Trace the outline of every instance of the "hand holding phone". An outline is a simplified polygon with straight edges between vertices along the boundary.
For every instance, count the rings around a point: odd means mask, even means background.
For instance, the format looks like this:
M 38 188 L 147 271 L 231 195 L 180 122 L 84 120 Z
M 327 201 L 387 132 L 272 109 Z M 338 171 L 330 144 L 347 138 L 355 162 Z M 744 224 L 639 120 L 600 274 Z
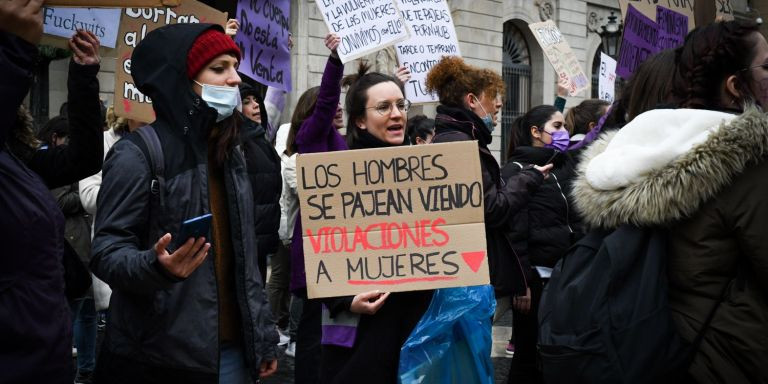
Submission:
M 209 237 L 210 226 L 212 219 L 212 214 L 206 214 L 201 216 L 186 220 L 181 225 L 179 233 L 175 239 L 175 246 L 178 248 L 191 238 L 196 239 L 203 237 Z

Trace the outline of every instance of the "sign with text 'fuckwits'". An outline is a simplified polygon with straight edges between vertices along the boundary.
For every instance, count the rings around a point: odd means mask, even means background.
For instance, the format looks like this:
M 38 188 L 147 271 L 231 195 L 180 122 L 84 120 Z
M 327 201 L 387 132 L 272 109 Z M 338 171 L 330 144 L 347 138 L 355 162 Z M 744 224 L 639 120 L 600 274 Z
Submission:
M 351 295 L 377 289 L 383 291 L 406 291 L 489 284 L 489 279 L 483 210 L 483 189 L 477 142 L 467 142 L 298 155 L 297 171 L 308 296 L 312 298 Z

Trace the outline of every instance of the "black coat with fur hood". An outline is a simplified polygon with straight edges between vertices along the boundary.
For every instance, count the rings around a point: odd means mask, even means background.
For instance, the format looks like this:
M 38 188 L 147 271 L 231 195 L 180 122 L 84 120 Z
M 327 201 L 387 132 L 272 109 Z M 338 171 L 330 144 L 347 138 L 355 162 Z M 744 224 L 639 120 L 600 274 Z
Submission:
M 532 269 L 528 259 L 515 253 L 512 246 L 510 223 L 515 214 L 522 210 L 543 181 L 543 174 L 531 168 L 527 168 L 507 180 L 503 180 L 498 162 L 487 147 L 492 137 L 485 129 L 483 122 L 470 110 L 441 105 L 437 107 L 438 114 L 435 120 L 435 135 L 432 143 L 474 140 L 478 140 L 480 162 L 483 180 L 486 239 L 491 283 L 494 287 L 497 297 L 525 294 Z
M 717 309 L 690 370 L 697 383 L 768 383 L 768 243 L 768 116 L 753 110 L 738 116 L 703 110 L 678 109 L 674 110 L 653 110 L 640 115 L 618 132 L 606 134 L 586 149 L 574 187 L 574 199 L 587 224 L 593 227 L 614 228 L 626 222 L 641 226 L 660 226 L 669 228 L 669 295 L 672 314 L 681 336 L 689 342 L 694 339 L 725 288 L 725 298 Z

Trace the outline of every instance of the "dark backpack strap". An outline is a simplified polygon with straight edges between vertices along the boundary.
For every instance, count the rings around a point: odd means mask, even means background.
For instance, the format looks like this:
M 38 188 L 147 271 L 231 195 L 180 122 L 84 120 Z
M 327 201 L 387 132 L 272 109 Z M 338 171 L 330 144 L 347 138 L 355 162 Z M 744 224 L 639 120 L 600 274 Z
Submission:
M 164 167 L 164 159 L 163 152 L 158 135 L 151 125 L 140 127 L 137 131 L 147 147 L 147 153 L 153 178 L 150 185 L 150 189 L 152 197 L 150 211 L 159 214 L 164 206 L 164 192 L 165 188 Z M 162 235 L 159 230 L 157 220 L 150 220 L 150 235 L 148 241 L 151 242 L 155 241 L 154 237 Z

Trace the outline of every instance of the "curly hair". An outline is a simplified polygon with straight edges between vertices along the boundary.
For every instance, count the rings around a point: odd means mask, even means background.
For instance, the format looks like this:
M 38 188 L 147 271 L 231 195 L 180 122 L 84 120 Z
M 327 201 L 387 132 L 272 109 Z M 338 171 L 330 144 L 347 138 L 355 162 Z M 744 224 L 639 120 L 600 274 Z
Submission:
M 429 72 L 426 79 L 426 91 L 437 93 L 441 104 L 454 107 L 465 107 L 463 99 L 467 94 L 472 93 L 479 96 L 484 93 L 486 97 L 494 98 L 500 94 L 504 94 L 505 86 L 503 80 L 499 74 L 489 69 L 479 68 L 466 64 L 461 57 L 449 56 L 441 59 Z
M 754 103 L 754 96 L 750 90 L 749 85 L 752 80 L 750 72 L 746 70 L 754 58 L 755 33 L 759 33 L 758 26 L 754 21 L 735 20 L 726 22 L 713 23 L 699 27 L 689 33 L 683 46 L 676 50 L 676 67 L 671 92 L 676 104 L 682 107 L 702 109 L 720 109 L 738 100 L 721 100 L 722 83 L 731 75 L 737 75 L 736 88 L 743 96 L 739 102 L 743 105 Z
M 348 116 L 346 128 L 346 137 L 349 147 L 353 148 L 358 141 L 360 136 L 360 129 L 356 123 L 357 120 L 364 117 L 366 112 L 366 106 L 368 99 L 368 89 L 380 83 L 387 82 L 393 82 L 398 86 L 401 92 L 405 95 L 404 86 L 402 82 L 395 77 L 377 72 L 369 72 L 371 67 L 366 61 L 362 60 L 359 63 L 357 72 L 353 74 L 345 76 L 342 81 L 342 87 L 348 87 L 345 99 L 345 110 Z

